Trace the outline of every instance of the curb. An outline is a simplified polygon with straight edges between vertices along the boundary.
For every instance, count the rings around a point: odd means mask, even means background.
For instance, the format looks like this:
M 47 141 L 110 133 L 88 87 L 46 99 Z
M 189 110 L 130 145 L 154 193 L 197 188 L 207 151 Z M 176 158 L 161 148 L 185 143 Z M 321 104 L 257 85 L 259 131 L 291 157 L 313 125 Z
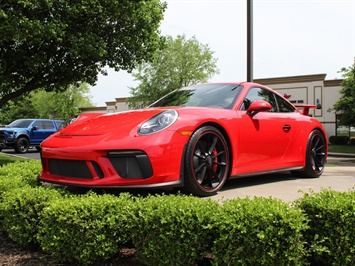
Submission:
M 340 153 L 328 152 L 328 157 L 335 157 L 350 158 L 355 158 L 355 154 L 351 153 Z

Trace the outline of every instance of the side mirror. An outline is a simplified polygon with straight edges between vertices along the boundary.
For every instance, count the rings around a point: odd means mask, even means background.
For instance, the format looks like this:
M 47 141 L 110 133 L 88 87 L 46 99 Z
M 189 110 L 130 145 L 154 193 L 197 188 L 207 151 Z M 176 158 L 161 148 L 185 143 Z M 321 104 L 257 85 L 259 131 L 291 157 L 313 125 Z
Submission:
M 256 115 L 257 113 L 262 112 L 266 112 L 271 110 L 272 108 L 271 104 L 269 102 L 262 100 L 257 100 L 253 102 L 252 102 L 249 107 L 246 113 L 252 117 Z
M 34 126 L 30 129 L 33 131 L 36 131 L 40 128 L 38 126 Z

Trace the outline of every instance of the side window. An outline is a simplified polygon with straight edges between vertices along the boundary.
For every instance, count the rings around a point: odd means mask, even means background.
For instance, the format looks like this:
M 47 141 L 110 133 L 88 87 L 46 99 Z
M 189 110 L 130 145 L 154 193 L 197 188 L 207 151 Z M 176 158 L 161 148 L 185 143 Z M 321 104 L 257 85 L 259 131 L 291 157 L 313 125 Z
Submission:
M 242 103 L 240 110 L 247 110 L 252 102 L 256 101 L 257 100 L 264 100 L 270 103 L 272 107 L 271 112 L 277 112 L 278 110 L 278 106 L 276 102 L 276 95 L 271 91 L 257 87 L 254 87 L 250 89 Z
M 52 122 L 50 121 L 43 121 L 42 124 L 43 124 L 43 128 L 46 129 L 54 129 L 54 126 Z
M 43 126 L 41 121 L 36 121 L 33 125 L 34 127 L 38 127 L 39 130 L 44 128 L 43 127 Z
M 275 94 L 278 106 L 279 112 L 295 112 L 295 108 L 290 104 L 282 98 L 280 96 L 276 95 Z
M 54 129 L 54 126 L 52 122 L 50 121 L 36 121 L 33 125 L 33 126 L 37 126 L 39 130 L 46 129 Z

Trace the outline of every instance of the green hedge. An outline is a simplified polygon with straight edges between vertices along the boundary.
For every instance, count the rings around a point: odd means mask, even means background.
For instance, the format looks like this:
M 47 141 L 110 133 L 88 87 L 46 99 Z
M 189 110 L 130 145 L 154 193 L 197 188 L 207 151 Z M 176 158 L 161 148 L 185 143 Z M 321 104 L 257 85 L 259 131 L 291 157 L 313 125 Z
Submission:
M 122 248 L 135 247 L 138 259 L 146 265 L 200 265 L 204 263 L 218 265 L 355 265 L 355 209 L 355 191 L 336 192 L 329 189 L 317 193 L 309 192 L 291 205 L 276 199 L 269 198 L 239 199 L 217 202 L 207 198 L 199 198 L 183 195 L 151 195 L 144 197 L 133 196 L 123 192 L 119 196 L 107 194 L 100 195 L 92 192 L 80 195 L 73 194 L 61 188 L 39 186 L 36 181 L 41 166 L 36 162 L 24 162 L 0 167 L 0 213 L 1 229 L 7 232 L 11 238 L 22 246 L 34 244 L 60 262 L 83 265 L 92 265 L 104 262 L 119 255 Z
M 49 253 L 58 261 L 74 263 L 78 262 L 81 264 L 87 265 L 106 260 L 119 253 L 120 251 L 130 239 L 131 231 L 131 222 L 128 216 L 134 202 L 128 194 L 121 194 L 119 197 L 111 195 L 99 195 L 89 192 L 88 194 L 52 201 L 50 206 L 44 209 L 40 223 L 40 229 L 38 235 L 38 240 L 43 250 Z
M 11 163 L 0 167 L 0 201 L 3 196 L 3 194 L 12 189 L 24 186 L 28 186 L 35 187 L 37 186 L 37 177 L 41 169 L 41 165 L 40 161 L 34 160 L 33 161 L 19 162 Z
M 323 190 L 319 193 L 304 193 L 303 197 L 294 202 L 294 205 L 302 209 L 309 220 L 309 228 L 305 235 L 310 253 L 310 262 L 315 265 L 355 265 L 355 191 L 343 192 L 339 192 L 331 190 Z
M 35 187 L 35 188 L 28 186 L 21 186 L 8 191 L 0 202 L 0 211 L 2 219 L 2 229 L 6 231 L 11 239 L 17 242 L 20 246 L 24 247 L 36 245 L 38 244 L 36 238 L 38 232 L 39 222 L 42 218 L 43 209 L 46 207 L 51 205 L 51 201 L 58 198 L 62 198 L 65 193 L 50 188 L 40 187 Z
M 306 223 L 306 218 L 300 209 L 295 208 L 291 208 L 288 204 L 276 199 L 255 197 L 254 199 L 238 199 L 226 201 L 220 208 L 212 223 L 218 233 L 213 246 L 212 252 L 216 257 L 214 261 L 215 265 L 268 265 L 272 266 L 277 265 L 304 265 L 306 252 L 304 248 L 304 239 L 303 234 L 308 227 Z
M 133 218 L 134 229 L 132 235 L 134 246 L 136 247 L 139 259 L 146 265 L 196 265 L 202 261 L 208 254 L 214 238 L 216 236 L 212 226 L 212 220 L 219 207 L 217 202 L 207 199 L 203 199 L 181 195 L 160 196 L 149 196 L 139 201 Z
M 343 145 L 348 144 L 349 140 L 349 137 L 347 136 L 330 136 L 329 138 L 329 142 L 334 145 Z

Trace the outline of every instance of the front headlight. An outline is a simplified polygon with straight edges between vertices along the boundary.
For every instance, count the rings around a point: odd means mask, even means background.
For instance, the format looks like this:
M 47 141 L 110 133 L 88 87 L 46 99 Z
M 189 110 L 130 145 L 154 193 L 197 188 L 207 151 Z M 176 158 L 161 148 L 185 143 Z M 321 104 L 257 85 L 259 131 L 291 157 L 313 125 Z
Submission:
M 15 137 L 16 133 L 17 132 L 8 132 L 8 138 L 12 138 L 11 139 Z
M 163 130 L 171 125 L 175 122 L 178 117 L 178 113 L 174 110 L 168 110 L 163 112 L 162 112 L 152 117 L 148 120 L 142 124 L 138 131 L 139 135 L 147 135 L 155 133 Z

